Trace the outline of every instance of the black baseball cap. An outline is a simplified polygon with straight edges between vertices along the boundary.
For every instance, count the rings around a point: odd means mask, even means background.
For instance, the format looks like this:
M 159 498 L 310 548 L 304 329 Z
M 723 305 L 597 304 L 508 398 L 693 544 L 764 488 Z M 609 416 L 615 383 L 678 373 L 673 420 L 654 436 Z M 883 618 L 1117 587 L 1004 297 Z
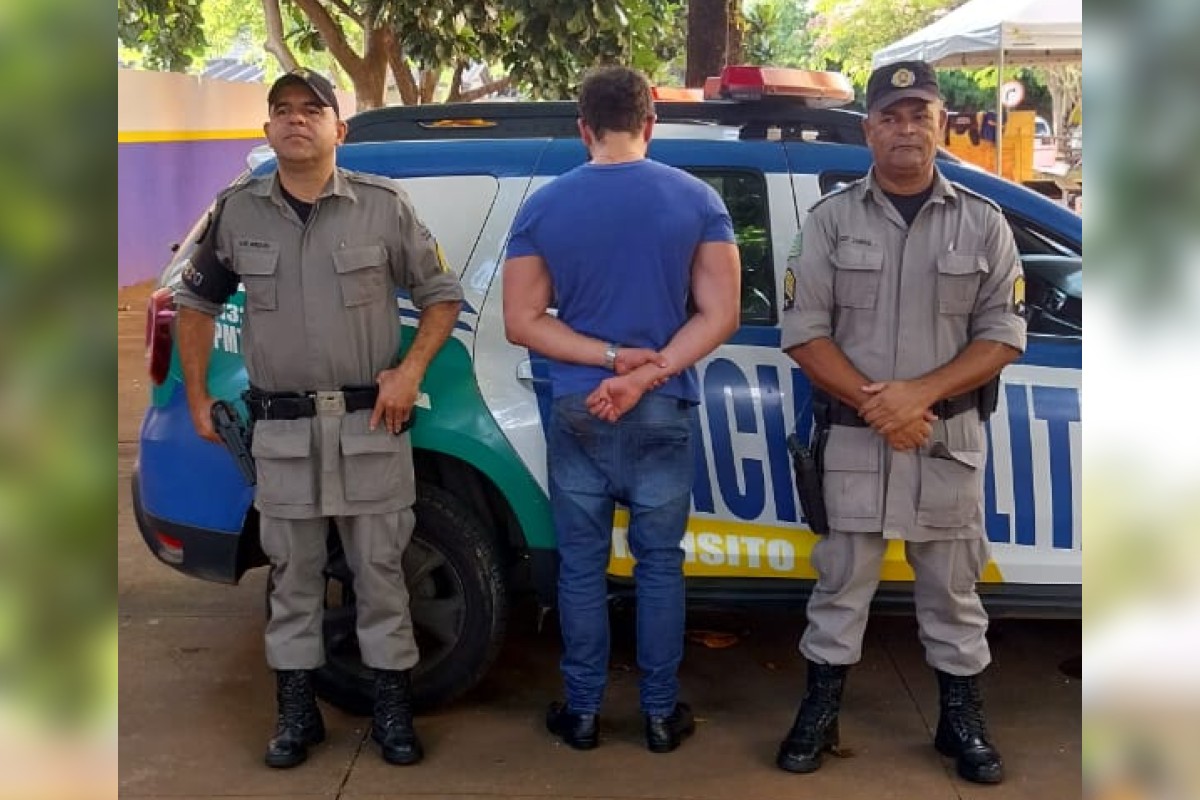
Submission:
M 896 62 L 882 66 L 874 70 L 869 77 L 866 94 L 867 112 L 881 110 L 902 99 L 909 98 L 916 98 L 931 102 L 936 102 L 942 99 L 935 70 L 926 62 L 917 60 Z
M 303 85 L 313 93 L 321 104 L 332 108 L 336 115 L 340 116 L 340 112 L 336 94 L 330 81 L 320 74 L 305 68 L 300 68 L 286 73 L 277 79 L 272 85 L 268 94 L 268 107 L 272 107 L 275 103 L 279 92 L 285 86 L 297 84 Z

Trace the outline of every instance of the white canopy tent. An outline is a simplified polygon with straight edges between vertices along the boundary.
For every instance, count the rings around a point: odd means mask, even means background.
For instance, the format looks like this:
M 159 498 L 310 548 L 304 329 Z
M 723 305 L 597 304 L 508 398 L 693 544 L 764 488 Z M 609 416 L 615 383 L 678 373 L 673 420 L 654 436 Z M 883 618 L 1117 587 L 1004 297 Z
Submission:
M 876 52 L 873 57 L 873 67 L 904 60 L 923 60 L 942 69 L 975 68 L 995 65 L 1002 76 L 1005 65 L 1032 65 L 1082 62 L 1083 0 L 971 0 L 926 27 Z M 997 90 L 997 174 L 1000 170 L 1003 107 Z

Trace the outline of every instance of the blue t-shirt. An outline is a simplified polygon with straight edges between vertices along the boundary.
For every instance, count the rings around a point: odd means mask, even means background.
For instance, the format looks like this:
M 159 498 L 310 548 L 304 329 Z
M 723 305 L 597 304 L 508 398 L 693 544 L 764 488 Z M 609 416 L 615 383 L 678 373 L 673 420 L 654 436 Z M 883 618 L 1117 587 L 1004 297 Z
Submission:
M 551 276 L 559 319 L 581 334 L 627 346 L 661 350 L 687 321 L 692 260 L 702 242 L 736 242 L 730 216 L 718 193 L 706 183 L 684 171 L 647 159 L 607 165 L 585 164 L 566 173 L 535 192 L 523 205 L 514 223 L 507 251 L 508 258 L 535 255 L 544 258 Z M 550 360 L 549 376 L 554 397 L 591 391 L 613 372 L 604 368 Z M 692 402 L 700 402 L 695 368 L 690 368 L 662 385 L 657 391 Z

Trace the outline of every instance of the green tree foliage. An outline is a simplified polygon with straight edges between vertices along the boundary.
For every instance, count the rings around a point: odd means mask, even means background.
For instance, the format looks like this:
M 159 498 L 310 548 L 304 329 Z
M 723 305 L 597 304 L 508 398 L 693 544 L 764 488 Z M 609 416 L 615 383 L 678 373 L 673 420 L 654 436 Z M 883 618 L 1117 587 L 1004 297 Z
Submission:
M 681 49 L 683 32 L 677 24 L 682 0 L 269 0 L 235 5 L 231 0 L 118 0 L 120 42 L 140 50 L 151 68 L 183 69 L 211 42 L 226 45 L 243 30 L 266 39 L 266 47 L 285 68 L 299 61 L 297 54 L 328 53 L 353 82 L 361 109 L 382 104 L 386 73 L 390 69 L 405 103 L 429 102 L 444 70 L 452 70 L 450 99 L 464 99 L 459 91 L 461 72 L 470 62 L 501 63 L 508 73 L 494 88 L 514 84 L 537 97 L 566 97 L 572 93 L 584 68 L 603 63 L 631 63 L 651 73 Z M 186 22 L 178 32 L 160 30 L 169 18 Z
M 820 60 L 844 73 L 858 86 L 864 86 L 871 69 L 871 60 L 875 51 L 931 23 L 940 15 L 962 5 L 965 0 L 880 0 L 812 0 L 810 7 L 813 15 L 810 23 L 816 32 L 814 50 Z
M 810 25 L 812 14 L 801 0 L 761 0 L 745 10 L 746 30 L 744 45 L 746 63 L 775 66 L 802 67 L 813 66 L 813 47 L 814 33 Z
M 118 14 L 117 29 L 119 41 L 128 47 L 141 52 L 145 66 L 151 69 L 174 71 L 184 71 L 190 66 L 194 58 L 202 53 L 207 45 L 204 32 L 203 0 L 118 0 Z
M 266 27 L 260 3 L 246 0 L 201 0 L 203 7 L 203 25 L 205 37 L 209 45 L 206 55 L 210 57 L 222 56 L 240 46 L 260 47 L 266 36 Z
M 963 111 L 994 110 L 996 103 L 997 80 L 995 67 L 977 70 L 939 70 L 939 83 L 948 108 Z M 1049 120 L 1052 115 L 1052 105 L 1049 92 L 1039 71 L 1029 68 L 1005 69 L 1005 80 L 1019 80 L 1025 88 L 1025 96 L 1020 107 L 1035 111 Z
M 659 63 L 673 57 L 682 47 L 682 30 L 672 22 L 678 18 L 682 3 L 671 0 L 511 0 L 504 0 L 502 37 L 497 54 L 513 80 L 535 97 L 563 98 L 572 96 L 584 68 L 607 63 L 632 64 L 653 76 Z

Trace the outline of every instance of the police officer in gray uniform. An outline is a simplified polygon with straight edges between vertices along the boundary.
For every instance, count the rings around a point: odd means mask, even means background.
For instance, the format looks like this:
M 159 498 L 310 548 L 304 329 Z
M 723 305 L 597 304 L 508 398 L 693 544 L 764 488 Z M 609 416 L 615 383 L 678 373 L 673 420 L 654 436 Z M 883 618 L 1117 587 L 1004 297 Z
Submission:
M 325 735 L 309 672 L 323 663 L 322 619 L 325 590 L 326 532 L 334 520 L 356 582 L 358 640 L 364 663 L 376 671 L 376 696 L 372 734 L 390 764 L 413 764 L 424 756 L 412 722 L 410 670 L 418 660 L 401 560 L 413 531 L 415 490 L 410 438 L 405 432 L 427 365 L 452 331 L 461 304 L 461 287 L 403 191 L 392 181 L 336 168 L 334 151 L 346 132 L 331 84 L 320 75 L 302 69 L 282 76 L 269 90 L 266 136 L 277 157 L 277 171 L 239 183 L 219 197 L 177 294 L 179 350 L 193 423 L 200 436 L 216 443 L 206 378 L 216 316 L 241 282 L 246 296 L 241 346 L 251 387 L 246 401 L 252 416 L 261 545 L 271 561 L 270 611 L 265 634 L 267 659 L 277 676 L 278 723 L 264 759 L 272 768 L 297 766 Z M 406 288 L 422 314 L 415 339 L 401 360 L 396 288 Z
M 808 624 L 799 647 L 807 662 L 807 690 L 793 726 L 779 750 L 776 764 L 791 772 L 812 772 L 820 766 L 822 752 L 837 745 L 839 705 L 847 669 L 859 660 L 868 613 L 889 539 L 902 540 L 915 577 L 914 602 L 927 662 L 935 669 L 940 690 L 940 717 L 935 744 L 940 753 L 956 758 L 958 774 L 974 782 L 996 783 L 1004 776 L 1000 756 L 988 739 L 976 677 L 988 665 L 987 618 L 975 588 L 990 555 L 983 528 L 983 478 L 987 448 L 983 418 L 990 411 L 980 391 L 1024 350 L 1023 277 L 1013 237 L 998 206 L 941 176 L 933 161 L 947 122 L 935 73 L 925 62 L 900 62 L 876 69 L 868 80 L 865 131 L 874 163 L 868 176 L 818 201 L 811 209 L 789 262 L 796 293 L 785 301 L 782 347 L 808 375 L 831 423 L 824 455 L 824 495 L 831 531 L 815 545 L 811 559 L 819 577 L 807 608 Z

